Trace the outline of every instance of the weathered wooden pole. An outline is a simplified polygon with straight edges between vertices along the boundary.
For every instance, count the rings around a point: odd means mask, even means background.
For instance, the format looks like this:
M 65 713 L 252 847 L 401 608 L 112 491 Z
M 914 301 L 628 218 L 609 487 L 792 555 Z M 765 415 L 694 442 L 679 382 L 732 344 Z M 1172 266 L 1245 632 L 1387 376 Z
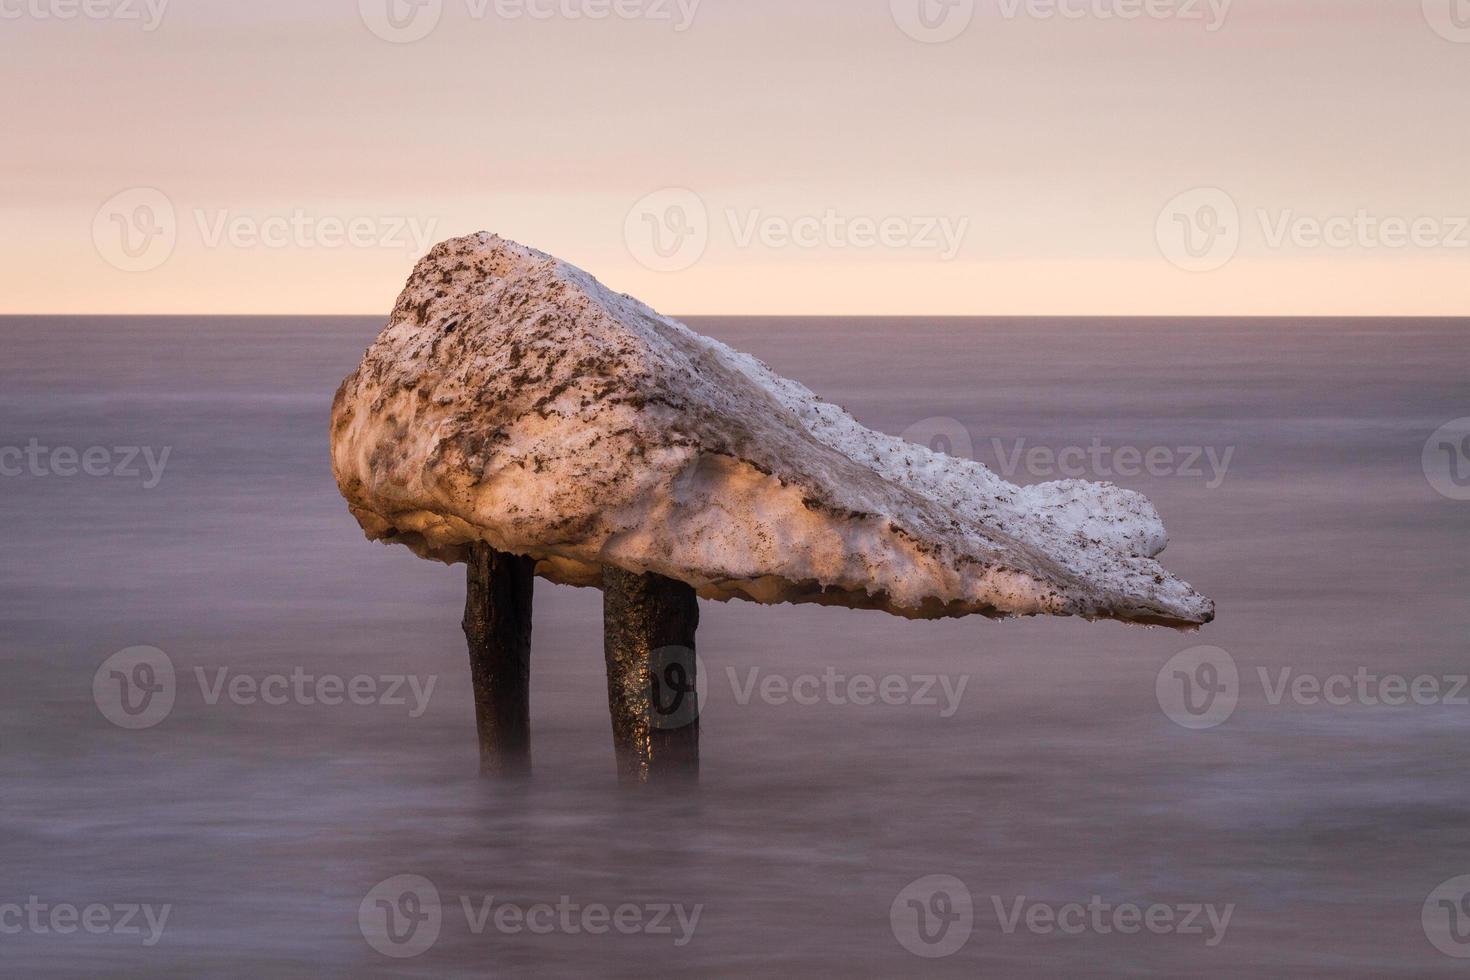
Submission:
M 604 568 L 604 631 L 610 708 L 620 781 L 636 784 L 697 779 L 699 760 L 699 708 L 695 637 L 700 615 L 695 590 L 685 583 L 655 575 L 638 575 L 609 566 Z
M 481 543 L 472 545 L 468 563 L 467 598 L 463 627 L 469 646 L 482 774 L 495 776 L 526 776 L 531 770 L 529 681 L 535 560 L 500 552 Z

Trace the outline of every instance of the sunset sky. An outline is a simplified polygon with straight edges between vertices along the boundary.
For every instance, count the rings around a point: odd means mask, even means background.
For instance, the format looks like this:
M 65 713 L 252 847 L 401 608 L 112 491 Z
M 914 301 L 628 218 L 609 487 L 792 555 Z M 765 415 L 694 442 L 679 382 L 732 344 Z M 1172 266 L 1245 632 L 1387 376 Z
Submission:
M 390 0 L 314 0 L 88 0 L 107 16 L 59 18 L 66 0 L 0 0 L 0 41 L 5 77 L 0 313 L 386 313 L 424 244 L 485 228 L 553 253 L 672 314 L 1470 315 L 1470 126 L 1470 2 L 1454 0 L 954 0 L 917 11 L 918 0 L 548 0 Z

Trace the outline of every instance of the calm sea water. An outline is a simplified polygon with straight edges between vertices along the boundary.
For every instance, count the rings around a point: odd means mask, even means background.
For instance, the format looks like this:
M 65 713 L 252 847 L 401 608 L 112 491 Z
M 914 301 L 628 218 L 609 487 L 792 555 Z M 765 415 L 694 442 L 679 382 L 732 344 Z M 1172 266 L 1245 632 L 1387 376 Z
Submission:
M 1434 491 L 1421 458 L 1431 432 L 1470 411 L 1470 323 L 1446 321 L 695 320 L 695 327 L 758 355 L 886 432 L 942 430 L 995 467 L 1021 450 L 1101 447 L 1108 469 L 1134 451 L 1174 450 L 1170 466 L 1116 480 L 1152 496 L 1173 534 L 1167 564 L 1219 602 L 1219 621 L 1197 636 L 1068 621 L 907 623 L 872 612 L 705 604 L 700 644 L 707 671 L 703 786 L 683 799 L 626 794 L 615 786 L 602 668 L 599 595 L 541 585 L 537 593 L 533 700 L 537 778 L 526 787 L 478 781 L 461 617 L 463 573 L 364 540 L 333 487 L 326 446 L 329 401 L 381 324 L 371 319 L 0 319 L 0 447 L 104 448 L 93 469 L 120 468 L 127 446 L 170 452 L 155 485 L 141 452 L 133 475 L 68 476 L 67 457 L 0 483 L 0 974 L 11 976 L 1137 976 L 1450 977 L 1466 968 L 1431 945 L 1422 916 L 1431 891 L 1470 869 L 1470 705 L 1311 704 L 1312 697 L 1269 696 L 1281 677 L 1352 675 L 1452 678 L 1470 670 L 1470 506 Z M 156 726 L 132 731 L 110 723 L 94 698 L 94 675 L 113 653 L 140 645 L 164 650 L 177 672 L 176 703 Z M 1235 713 L 1209 731 L 1176 725 L 1162 707 L 1157 680 L 1173 656 L 1202 643 L 1226 650 L 1240 673 Z M 360 931 L 359 907 L 379 883 L 406 874 L 432 882 L 443 908 L 437 941 L 414 959 L 381 956 Z M 408 675 L 435 685 L 423 711 L 407 704 L 260 704 L 247 685 L 293 672 L 313 678 Z M 1094 900 L 1111 905 L 1234 908 L 1224 933 L 1047 929 L 1046 911 Z M 633 910 L 649 926 L 662 903 L 700 910 L 694 929 L 598 935 L 557 920 L 550 935 L 516 926 L 515 913 L 542 904 Z M 47 907 L 104 905 L 112 929 L 62 934 L 21 919 L 33 898 Z M 906 703 L 861 705 L 825 695 L 826 678 L 908 684 Z M 158 941 L 116 928 L 127 904 L 171 907 Z M 950 931 L 932 947 L 915 935 L 913 895 Z M 919 959 L 962 935 L 963 894 L 973 903 L 973 931 L 951 956 Z M 1018 482 L 1047 478 L 1044 453 L 1022 459 Z M 1182 465 L 1205 448 L 1229 468 Z M 950 875 L 943 897 L 916 880 Z

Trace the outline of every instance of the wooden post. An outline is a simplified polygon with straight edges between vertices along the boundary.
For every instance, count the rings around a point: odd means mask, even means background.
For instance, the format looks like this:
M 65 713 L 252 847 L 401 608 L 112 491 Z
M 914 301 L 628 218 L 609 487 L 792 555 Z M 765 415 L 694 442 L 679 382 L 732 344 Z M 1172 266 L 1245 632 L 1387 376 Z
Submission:
M 695 636 L 700 615 L 695 591 L 688 584 L 656 575 L 637 575 L 609 566 L 604 568 L 604 629 L 610 708 L 620 781 L 635 784 L 697 778 L 699 758 L 699 709 Z
M 531 769 L 529 676 L 535 560 L 499 552 L 482 543 L 472 545 L 468 563 L 467 598 L 463 627 L 468 643 L 473 683 L 482 774 L 497 776 L 527 776 Z

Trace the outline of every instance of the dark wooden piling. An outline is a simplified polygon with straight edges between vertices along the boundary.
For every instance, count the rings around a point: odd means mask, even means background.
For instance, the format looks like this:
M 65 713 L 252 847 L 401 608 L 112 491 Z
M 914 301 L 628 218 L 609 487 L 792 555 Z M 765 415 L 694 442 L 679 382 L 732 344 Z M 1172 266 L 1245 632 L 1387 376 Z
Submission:
M 697 778 L 699 761 L 699 708 L 695 636 L 699 620 L 698 597 L 688 584 L 656 575 L 638 575 L 608 566 L 604 568 L 604 630 L 610 708 L 620 781 L 637 784 Z
M 482 774 L 489 776 L 527 776 L 531 770 L 529 681 L 535 560 L 499 552 L 482 543 L 472 546 L 468 563 L 467 598 L 463 627 L 469 646 Z

